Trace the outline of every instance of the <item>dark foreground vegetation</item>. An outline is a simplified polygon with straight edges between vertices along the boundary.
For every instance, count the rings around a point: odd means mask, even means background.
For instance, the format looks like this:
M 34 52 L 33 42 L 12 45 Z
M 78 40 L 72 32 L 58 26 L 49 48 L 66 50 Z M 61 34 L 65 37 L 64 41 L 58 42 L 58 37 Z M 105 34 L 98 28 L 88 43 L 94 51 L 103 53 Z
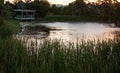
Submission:
M 117 39 L 112 41 L 109 41 L 109 43 L 105 42 L 106 41 L 94 43 L 93 41 L 90 41 L 86 43 L 83 40 L 82 43 L 76 42 L 76 45 L 72 43 L 70 43 L 67 45 L 62 42 L 63 41 L 53 40 L 44 40 L 44 41 L 40 46 L 38 49 L 34 48 L 32 48 L 33 46 L 26 48 L 23 44 L 23 42 L 17 40 L 12 38 L 8 38 L 4 39 L 0 39 L 0 44 L 2 44 L 0 47 L 0 73 L 120 73 L 120 40 Z M 31 45 L 34 44 L 33 42 Z

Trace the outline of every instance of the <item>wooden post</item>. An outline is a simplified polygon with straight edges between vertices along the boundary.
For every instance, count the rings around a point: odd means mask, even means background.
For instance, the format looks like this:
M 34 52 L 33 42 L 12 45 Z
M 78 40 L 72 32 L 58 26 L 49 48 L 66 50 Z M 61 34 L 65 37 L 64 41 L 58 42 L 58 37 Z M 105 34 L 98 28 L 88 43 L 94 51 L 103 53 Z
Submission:
M 28 18 L 28 12 L 26 10 L 25 17 Z
M 24 12 L 21 12 L 22 16 L 21 14 L 22 18 L 24 18 L 23 13 Z
M 33 12 L 33 19 L 35 16 L 35 12 Z

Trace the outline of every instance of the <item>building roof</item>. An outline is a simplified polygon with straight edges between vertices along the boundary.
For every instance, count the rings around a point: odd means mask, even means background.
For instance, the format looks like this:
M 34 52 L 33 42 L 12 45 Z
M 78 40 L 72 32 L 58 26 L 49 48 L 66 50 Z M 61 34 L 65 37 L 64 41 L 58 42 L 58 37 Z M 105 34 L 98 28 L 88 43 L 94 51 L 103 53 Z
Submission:
M 36 12 L 36 10 L 32 10 L 24 9 L 14 9 L 13 11 L 25 12 Z

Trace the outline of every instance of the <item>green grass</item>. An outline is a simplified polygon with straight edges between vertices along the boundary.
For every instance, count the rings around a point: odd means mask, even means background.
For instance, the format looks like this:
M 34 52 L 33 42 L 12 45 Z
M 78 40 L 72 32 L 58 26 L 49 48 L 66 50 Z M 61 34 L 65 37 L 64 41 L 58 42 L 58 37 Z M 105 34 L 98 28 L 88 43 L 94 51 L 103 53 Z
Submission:
M 67 45 L 61 41 L 59 40 L 44 40 L 42 44 L 40 45 L 39 49 L 35 49 L 32 44 L 36 44 L 32 42 L 31 47 L 26 48 L 23 42 L 9 37 L 9 38 L 4 39 L 0 39 L 0 73 L 120 73 L 120 39 L 110 40 L 109 43 L 105 42 L 106 41 L 100 42 L 99 41 L 96 43 L 92 41 L 86 42 L 82 41 L 82 43 L 76 42 L 76 46 L 74 43 L 70 43 Z
M 20 30 L 19 26 L 19 22 L 16 20 L 10 19 L 6 19 L 0 18 L 2 21 L 0 21 L 0 37 L 4 38 L 12 35 L 16 33 Z
M 7 20 L 9 19 L 5 20 L 5 24 L 7 24 L 10 28 L 10 29 L 12 32 L 14 34 L 18 32 L 20 28 L 19 25 L 19 21 L 12 19 Z

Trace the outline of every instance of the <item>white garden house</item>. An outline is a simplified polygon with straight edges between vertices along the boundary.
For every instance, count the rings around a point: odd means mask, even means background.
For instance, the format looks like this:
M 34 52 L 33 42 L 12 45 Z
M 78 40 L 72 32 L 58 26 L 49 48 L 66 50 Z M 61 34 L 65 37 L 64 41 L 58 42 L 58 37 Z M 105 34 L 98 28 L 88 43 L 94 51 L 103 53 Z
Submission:
M 33 10 L 23 9 L 15 9 L 13 10 L 15 14 L 15 19 L 22 20 L 34 20 L 35 18 L 35 12 L 37 11 Z

